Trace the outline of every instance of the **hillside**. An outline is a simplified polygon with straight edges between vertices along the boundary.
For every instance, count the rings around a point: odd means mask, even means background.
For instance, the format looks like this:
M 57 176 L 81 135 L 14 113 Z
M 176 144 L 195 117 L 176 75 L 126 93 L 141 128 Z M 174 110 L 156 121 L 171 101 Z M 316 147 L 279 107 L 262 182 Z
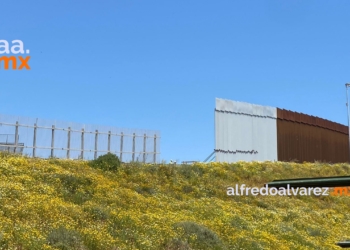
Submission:
M 136 163 L 122 166 L 118 172 L 105 172 L 90 167 L 86 161 L 47 159 L 37 159 L 1 154 L 0 159 L 0 249 L 172 249 L 341 249 L 335 246 L 335 242 L 350 238 L 350 197 L 318 196 L 227 196 L 226 191 L 227 187 L 245 183 L 248 186 L 262 187 L 264 183 L 277 179 L 306 177 L 350 175 L 350 166 L 343 164 L 332 165 L 321 163 L 306 163 L 302 164 L 275 162 L 226 164 L 222 163 L 196 164 L 190 166 L 156 165 Z

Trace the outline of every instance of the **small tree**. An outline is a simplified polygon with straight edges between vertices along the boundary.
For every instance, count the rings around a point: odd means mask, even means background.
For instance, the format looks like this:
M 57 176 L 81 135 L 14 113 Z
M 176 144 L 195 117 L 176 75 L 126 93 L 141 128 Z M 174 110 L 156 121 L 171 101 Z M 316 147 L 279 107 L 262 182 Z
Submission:
M 115 154 L 111 153 L 107 153 L 107 154 L 99 156 L 97 159 L 93 160 L 90 162 L 90 166 L 94 168 L 98 168 L 103 170 L 106 171 L 118 171 L 119 168 L 121 164 L 119 158 Z

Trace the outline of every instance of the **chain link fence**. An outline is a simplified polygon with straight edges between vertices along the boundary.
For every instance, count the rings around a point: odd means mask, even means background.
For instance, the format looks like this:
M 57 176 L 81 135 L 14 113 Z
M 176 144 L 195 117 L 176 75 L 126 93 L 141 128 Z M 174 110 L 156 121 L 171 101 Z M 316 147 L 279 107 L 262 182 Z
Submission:
M 88 160 L 95 159 L 99 156 L 110 152 L 115 154 L 124 162 L 138 161 L 148 163 L 154 163 L 159 162 L 160 152 L 160 132 L 158 131 L 135 129 L 125 129 L 114 127 L 95 125 L 80 124 L 76 123 L 14 116 L 6 115 L 0 115 L 0 151 L 14 152 L 27 155 L 33 157 L 47 158 L 52 157 L 72 159 L 83 159 Z

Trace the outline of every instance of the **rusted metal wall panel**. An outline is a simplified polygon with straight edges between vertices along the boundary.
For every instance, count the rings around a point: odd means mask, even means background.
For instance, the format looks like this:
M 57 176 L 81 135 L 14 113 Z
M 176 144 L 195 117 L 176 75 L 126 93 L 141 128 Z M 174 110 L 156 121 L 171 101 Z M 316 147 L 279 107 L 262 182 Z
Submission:
M 320 118 L 277 108 L 277 130 L 278 160 L 281 161 L 288 161 L 295 160 L 299 162 L 307 161 L 308 162 L 321 161 L 334 163 L 343 162 L 349 162 L 348 127 L 343 125 Z

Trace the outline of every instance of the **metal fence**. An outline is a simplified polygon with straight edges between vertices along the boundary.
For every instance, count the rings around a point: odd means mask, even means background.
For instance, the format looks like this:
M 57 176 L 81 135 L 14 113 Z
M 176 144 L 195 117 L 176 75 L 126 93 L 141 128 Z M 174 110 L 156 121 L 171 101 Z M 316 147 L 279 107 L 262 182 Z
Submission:
M 160 149 L 160 135 L 159 131 L 132 129 L 125 129 L 105 126 L 81 124 L 69 122 L 57 121 L 53 121 L 41 119 L 4 115 L 0 115 L 0 151 L 5 151 L 25 154 L 29 156 L 45 158 L 52 157 L 72 159 L 83 159 L 88 160 L 95 159 L 99 156 L 110 152 L 115 154 L 124 162 L 134 161 L 159 163 Z

